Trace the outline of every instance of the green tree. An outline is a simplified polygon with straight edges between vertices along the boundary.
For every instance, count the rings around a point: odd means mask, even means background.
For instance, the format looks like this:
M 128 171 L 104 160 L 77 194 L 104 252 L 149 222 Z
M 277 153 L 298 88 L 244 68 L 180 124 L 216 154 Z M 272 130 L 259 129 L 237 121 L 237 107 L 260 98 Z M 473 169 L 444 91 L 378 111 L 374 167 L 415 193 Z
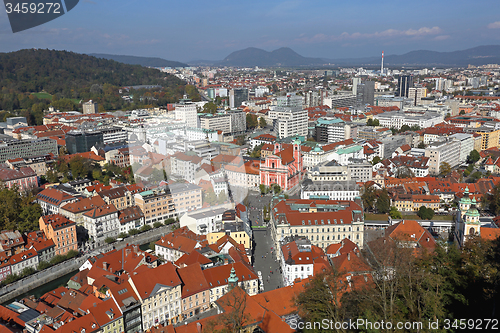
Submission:
M 441 175 L 445 175 L 449 174 L 452 170 L 452 169 L 449 163 L 445 162 L 442 162 L 440 165 L 440 173 Z
M 49 169 L 46 174 L 46 178 L 49 183 L 55 183 L 59 182 L 59 179 L 56 172 L 53 171 L 55 170 Z
M 130 235 L 126 234 L 128 233 L 122 232 L 118 235 L 118 238 L 122 238 L 123 239 L 128 237 Z
M 153 228 L 150 225 L 146 224 L 144 225 L 140 228 L 140 232 L 145 232 L 150 230 Z
M 204 192 L 203 195 L 203 203 L 207 203 L 212 206 L 217 204 L 217 196 L 213 190 L 213 189 L 210 188 L 210 189 Z
M 259 184 L 259 189 L 262 195 L 264 195 L 268 193 L 269 192 L 269 188 L 265 185 L 263 184 Z
M 362 199 L 364 208 L 365 210 L 369 210 L 373 209 L 373 206 L 376 200 L 376 192 L 374 187 L 366 184 L 363 185 L 361 199 Z
M 154 228 L 158 228 L 164 225 L 162 224 L 164 223 L 159 222 L 155 222 L 154 224 L 153 222 L 153 226 Z
M 426 206 L 421 206 L 418 211 L 417 214 L 421 219 L 425 219 L 430 220 L 433 218 L 434 214 L 434 210 L 430 208 L 424 207 Z
M 207 102 L 203 107 L 203 111 L 201 112 L 206 113 L 215 114 L 217 111 L 217 105 L 212 102 Z
M 471 180 L 474 182 L 475 182 L 483 177 L 483 174 L 481 172 L 477 171 L 476 171 L 470 175 Z
M 259 120 L 259 127 L 264 128 L 267 126 L 267 123 L 265 119 L 263 118 L 265 117 L 260 117 Z
M 108 236 L 105 240 L 105 241 L 107 244 L 111 244 L 111 243 L 115 242 L 115 238 L 109 237 Z
M 478 162 L 480 159 L 481 158 L 479 152 L 475 149 L 471 151 L 467 157 L 467 163 L 472 164 Z
M 382 161 L 382 158 L 378 157 L 380 156 L 375 156 L 372 160 L 371 162 L 373 166 L 374 165 L 375 165 L 381 161 Z
M 425 149 L 426 146 L 422 140 L 417 146 L 417 147 L 421 149 Z
M 217 197 L 217 203 L 219 204 L 223 204 L 228 199 L 226 193 L 223 191 L 221 191 Z
M 153 241 L 149 243 L 149 249 L 152 249 L 150 250 L 155 251 L 155 243 L 157 242 Z
M 51 266 L 52 265 L 48 262 L 44 261 L 40 261 L 37 267 L 38 270 L 40 271 L 45 269 Z
M 130 229 L 128 232 L 129 236 L 131 236 L 136 235 L 140 233 L 140 231 L 136 229 Z
M 165 225 L 170 225 L 175 223 L 175 220 L 173 218 L 169 218 L 165 220 Z
M 403 133 L 402 132 L 410 131 L 410 126 L 406 125 L 404 125 L 400 128 L 399 132 Z
M 69 163 L 69 168 L 71 171 L 72 175 L 74 179 L 82 178 L 86 177 L 89 171 L 88 164 L 88 160 L 85 159 L 79 156 L 72 157 Z
M 247 129 L 252 129 L 257 127 L 258 125 L 258 118 L 257 116 L 250 113 L 247 113 L 246 116 L 246 121 Z
M 378 212 L 384 214 L 389 212 L 390 208 L 390 199 L 386 189 L 385 188 L 379 191 L 378 190 L 378 195 L 376 203 L 376 207 Z
M 391 207 L 389 213 L 389 214 L 392 219 L 402 219 L 402 215 L 401 212 L 398 211 L 396 207 L 392 206 Z

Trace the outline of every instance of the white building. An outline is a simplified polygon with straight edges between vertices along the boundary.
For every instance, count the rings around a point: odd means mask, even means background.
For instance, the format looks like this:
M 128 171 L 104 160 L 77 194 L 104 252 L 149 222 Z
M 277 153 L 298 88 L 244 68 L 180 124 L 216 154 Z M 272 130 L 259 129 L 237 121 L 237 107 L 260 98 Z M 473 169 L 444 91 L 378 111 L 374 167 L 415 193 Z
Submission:
M 120 225 L 120 233 L 128 233 L 132 229 L 140 229 L 145 223 L 145 217 L 144 215 L 138 206 L 133 206 L 120 210 L 118 213 L 118 218 Z
M 111 205 L 102 206 L 102 207 L 93 209 L 83 215 L 84 222 L 84 226 L 88 233 L 88 236 L 96 241 L 104 241 L 108 237 L 116 238 L 119 232 L 120 228 L 120 223 L 118 217 L 118 211 L 112 203 Z
M 392 111 L 390 112 L 386 112 L 375 115 L 373 118 L 379 120 L 379 125 L 389 128 L 393 128 L 400 129 L 404 125 L 408 125 L 409 127 L 416 126 L 423 128 L 431 127 L 439 123 L 443 122 L 444 116 L 437 112 L 427 111 L 407 111 L 403 112 L 399 111 Z
M 452 168 L 458 166 L 460 163 L 460 157 L 461 143 L 462 142 L 455 138 L 442 141 L 435 142 L 433 143 L 425 149 L 425 156 L 429 158 L 429 174 L 436 175 L 440 173 L 440 167 L 443 162 L 448 163 Z
M 20 253 L 16 254 L 9 258 L 9 262 L 11 266 L 11 274 L 16 274 L 20 275 L 25 268 L 31 268 L 36 269 L 38 265 L 39 261 L 39 257 L 37 251 L 33 248 L 34 249 L 27 250 Z
M 199 235 L 205 235 L 211 232 L 215 232 L 220 230 L 222 226 L 222 217 L 224 212 L 227 211 L 227 208 L 219 206 L 215 206 L 208 209 L 198 211 L 185 214 L 180 218 L 180 227 L 187 227 L 191 231 Z
M 184 96 L 186 98 L 181 99 L 179 104 L 176 104 L 174 114 L 175 112 L 175 118 L 181 120 L 185 122 L 187 127 L 191 127 L 198 128 L 197 109 L 196 105 Z
M 277 98 L 277 105 L 273 110 L 269 111 L 269 118 L 273 120 L 273 125 L 274 135 L 280 138 L 295 136 L 307 136 L 308 132 L 308 115 L 307 110 L 304 110 L 302 106 L 302 97 L 291 94 L 287 94 L 286 96 Z
M 455 139 L 459 141 L 460 141 L 460 153 L 459 160 L 461 163 L 466 161 L 468 156 L 473 149 L 474 151 L 474 138 L 473 134 L 456 133 L 456 134 L 450 136 L 450 139 Z
M 323 250 L 316 246 L 312 245 L 308 239 L 299 239 L 287 243 L 281 247 L 281 255 L 279 259 L 280 260 L 283 277 L 283 282 L 285 287 L 293 284 L 296 279 L 304 279 L 314 275 L 314 264 L 325 263 L 327 268 L 328 266 Z
M 359 186 L 355 181 L 323 181 L 319 182 L 305 181 L 302 185 L 301 195 L 301 199 L 311 199 L 334 200 L 353 200 L 357 197 L 360 197 Z

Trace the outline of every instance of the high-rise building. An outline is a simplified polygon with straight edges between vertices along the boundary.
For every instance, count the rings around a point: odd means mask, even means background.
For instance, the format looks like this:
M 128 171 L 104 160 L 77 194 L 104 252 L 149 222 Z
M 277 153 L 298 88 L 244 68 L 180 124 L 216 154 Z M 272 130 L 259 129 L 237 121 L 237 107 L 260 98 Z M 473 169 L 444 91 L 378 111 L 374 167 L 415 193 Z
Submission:
M 243 102 L 248 100 L 249 93 L 247 88 L 233 88 L 235 89 L 231 89 L 229 96 L 230 108 L 237 108 L 241 106 Z
M 94 101 L 90 100 L 89 101 L 82 104 L 83 108 L 83 114 L 94 114 L 98 113 L 98 106 L 97 102 L 92 102 Z
M 421 103 L 421 99 L 427 96 L 427 89 L 423 87 L 410 87 L 408 91 L 408 98 L 411 99 L 412 103 L 414 106 L 422 104 Z
M 366 81 L 362 84 L 358 84 L 356 91 L 357 105 L 359 106 L 370 105 L 374 105 L 374 92 L 375 82 L 371 81 Z
M 185 122 L 187 127 L 198 127 L 197 109 L 195 104 L 191 100 L 186 98 L 188 96 L 184 95 L 184 99 L 183 97 L 177 105 L 176 103 L 174 114 L 176 119 L 183 120 L 181 121 Z
M 91 148 L 96 145 L 103 145 L 104 143 L 103 133 L 100 131 L 92 131 L 81 130 L 77 131 L 71 131 L 66 133 L 65 137 L 67 150 L 68 150 L 69 154 L 81 153 L 90 151 Z
M 277 105 L 274 110 L 268 112 L 269 119 L 273 119 L 273 125 L 274 135 L 279 138 L 283 138 L 293 136 L 307 136 L 308 132 L 308 116 L 307 111 L 302 108 L 302 97 L 298 96 L 293 93 L 290 93 L 285 96 L 277 98 Z
M 400 75 L 398 79 L 398 93 L 397 93 L 399 97 L 408 97 L 409 89 L 409 88 L 413 87 L 413 76 L 409 75 Z
M 246 130 L 246 113 L 240 110 L 229 110 L 225 113 L 230 115 L 230 132 L 234 134 L 240 134 L 245 132 Z
M 352 82 L 353 82 L 352 87 L 352 93 L 353 95 L 357 95 L 357 93 L 358 85 L 361 84 L 361 78 L 355 77 Z

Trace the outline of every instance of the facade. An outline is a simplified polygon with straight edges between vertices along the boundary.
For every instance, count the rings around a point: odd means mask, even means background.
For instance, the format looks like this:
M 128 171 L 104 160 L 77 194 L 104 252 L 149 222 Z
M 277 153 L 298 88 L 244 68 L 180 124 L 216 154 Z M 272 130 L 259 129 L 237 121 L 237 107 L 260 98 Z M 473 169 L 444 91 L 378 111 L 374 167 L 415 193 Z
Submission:
M 289 236 L 298 236 L 309 239 L 312 245 L 325 249 L 333 242 L 346 238 L 348 238 L 361 248 L 363 245 L 364 221 L 361 200 L 351 201 L 287 199 L 278 198 L 271 202 L 271 215 L 270 228 L 275 248 L 280 252 L 282 240 Z M 279 258 L 282 253 L 278 253 Z
M 413 102 L 411 103 L 415 106 L 423 104 L 422 103 L 422 98 L 428 97 L 427 96 L 427 89 L 422 87 L 410 87 L 408 90 L 408 98 Z
M 323 263 L 328 264 L 323 250 L 316 246 L 312 245 L 308 239 L 297 239 L 281 246 L 281 257 L 279 257 L 279 261 L 280 261 L 284 287 L 292 285 L 296 279 L 302 280 L 314 275 L 314 264 Z
M 451 139 L 455 139 L 459 141 L 460 141 L 460 149 L 459 160 L 461 163 L 466 161 L 468 156 L 473 149 L 474 151 L 474 138 L 473 134 L 456 133 L 450 136 Z
M 23 270 L 27 268 L 31 268 L 36 269 L 39 263 L 39 258 L 36 249 L 30 249 L 14 255 L 9 258 L 9 261 L 11 269 L 11 274 L 15 274 L 19 275 L 22 274 Z
M 187 127 L 198 128 L 198 123 L 197 108 L 195 103 L 194 103 L 189 99 L 187 99 L 185 95 L 183 100 L 182 98 L 179 103 L 175 105 L 175 109 L 174 112 L 175 118 L 180 120 L 184 122 Z
M 195 249 L 201 248 L 207 243 L 206 236 L 197 235 L 186 227 L 182 227 L 164 236 L 155 243 L 155 255 L 169 262 L 176 262 L 182 255 L 191 253 Z
M 308 199 L 337 200 L 353 200 L 357 197 L 360 197 L 359 186 L 355 181 L 324 181 L 314 182 L 304 182 L 302 185 L 301 195 L 301 199 Z
M 343 120 L 338 118 L 332 119 L 319 118 L 316 123 L 315 130 L 315 138 L 316 142 L 328 143 L 332 143 L 345 140 L 350 138 L 349 127 Z
M 455 237 L 459 244 L 459 246 L 463 246 L 467 240 L 468 236 L 475 235 L 480 235 L 481 229 L 481 224 L 479 219 L 480 215 L 478 211 L 476 205 L 477 203 L 474 197 L 471 201 L 469 194 L 469 190 L 470 189 L 466 188 L 463 196 L 459 202 L 459 208 L 457 212 L 455 230 Z
M 44 215 L 56 214 L 60 214 L 60 208 L 66 204 L 77 201 L 77 198 L 62 191 L 52 188 L 47 188 L 37 194 L 37 201 L 40 205 L 42 209 Z
M 210 304 L 213 305 L 217 300 L 228 292 L 230 287 L 229 280 L 230 275 L 238 277 L 238 286 L 245 290 L 249 296 L 253 296 L 257 294 L 259 290 L 258 284 L 259 282 L 258 277 L 253 270 L 241 262 L 236 262 L 236 263 L 229 265 L 228 264 L 219 266 L 211 267 L 203 270 L 203 274 L 209 286 L 209 292 Z
M 379 125 L 389 128 L 393 128 L 400 129 L 404 124 L 410 127 L 417 126 L 423 128 L 431 127 L 444 121 L 444 116 L 438 112 L 430 111 L 408 111 L 404 112 L 398 111 L 389 111 L 391 112 L 386 112 L 375 115 L 373 118 L 379 120 Z
M 274 135 L 279 138 L 284 138 L 294 136 L 307 136 L 308 132 L 308 117 L 307 110 L 304 110 L 302 104 L 302 97 L 294 94 L 288 94 L 285 96 L 277 98 L 277 105 L 274 110 L 269 111 L 269 118 L 273 120 L 273 127 Z
M 88 233 L 88 236 L 92 238 L 95 241 L 99 242 L 104 241 L 107 237 L 115 238 L 118 236 L 120 225 L 118 217 L 118 210 L 112 205 L 108 205 L 98 208 L 94 208 L 90 211 L 83 214 L 84 226 Z
M 105 153 L 105 158 L 107 163 L 114 164 L 120 167 L 120 168 L 124 168 L 132 164 L 130 162 L 130 158 L 129 149 L 127 148 L 119 148 L 121 149 L 117 149 L 111 150 Z
M 373 170 L 371 163 L 364 160 L 351 160 L 351 164 L 342 165 L 335 161 L 328 161 L 320 163 L 320 164 L 308 171 L 308 176 L 313 182 L 352 181 L 364 182 L 372 180 Z
M 164 186 L 151 190 L 145 191 L 135 194 L 135 202 L 144 214 L 146 224 L 152 224 L 155 222 L 162 222 L 165 220 L 176 216 L 175 205 L 169 189 Z
M 79 131 L 71 131 L 67 132 L 65 136 L 66 146 L 69 154 L 83 153 L 90 151 L 93 146 L 98 145 L 103 145 L 104 143 L 103 133 L 100 131 L 89 131 L 81 130 Z
M 78 250 L 77 242 L 76 223 L 59 214 L 52 215 L 40 216 L 39 223 L 40 230 L 44 232 L 47 238 L 53 241 L 56 247 L 55 252 L 56 255 L 63 255 L 72 250 Z
M 185 319 L 198 315 L 208 310 L 210 306 L 210 287 L 204 276 L 203 272 L 199 264 L 193 264 L 176 270 L 183 282 L 182 289 L 182 301 L 181 310 L 182 318 Z
M 120 233 L 127 233 L 133 229 L 140 229 L 145 224 L 145 220 L 144 215 L 138 206 L 132 206 L 118 211 L 118 218 L 120 225 Z
M 209 130 L 220 131 L 224 133 L 231 133 L 231 114 L 226 114 L 218 113 L 216 114 L 200 114 L 199 116 L 200 124 L 200 128 Z
M 234 135 L 245 133 L 246 129 L 246 113 L 240 110 L 229 110 L 225 113 L 230 115 L 230 132 Z
M 112 126 L 108 127 L 103 127 L 99 129 L 102 132 L 103 136 L 103 144 L 106 145 L 126 142 L 128 139 L 128 132 L 120 128 Z
M 408 97 L 409 95 L 409 89 L 414 86 L 413 85 L 413 76 L 411 75 L 400 75 L 398 78 L 397 95 L 400 97 Z
M 58 148 L 57 141 L 52 139 L 46 138 L 41 138 L 43 139 L 33 140 L 28 139 L 24 140 L 18 140 L 6 141 L 0 142 L 0 163 L 4 163 L 8 160 L 18 158 L 23 158 L 33 156 L 52 154 L 55 156 L 58 156 Z
M 260 182 L 260 163 L 257 161 L 249 161 L 239 166 L 233 165 L 225 165 L 224 169 L 227 179 L 227 183 L 224 179 L 221 184 L 222 186 L 226 184 L 233 186 L 251 189 L 258 189 Z M 213 190 L 217 192 L 215 186 Z
M 98 112 L 98 103 L 91 100 L 88 101 L 82 104 L 83 110 L 83 114 L 97 114 Z
M 304 167 L 301 152 L 300 142 L 296 141 L 292 145 L 284 149 L 282 149 L 280 144 L 276 143 L 274 145 L 274 151 L 272 155 L 266 156 L 260 165 L 260 184 L 267 186 L 274 184 L 279 185 L 282 190 L 289 191 L 299 185 L 304 172 Z
M 180 216 L 186 212 L 187 212 L 199 209 L 202 207 L 202 188 L 196 185 L 189 183 L 176 183 L 169 185 L 169 187 L 175 207 L 175 211 L 178 216 Z
M 110 204 L 114 205 L 118 209 L 124 209 L 135 205 L 134 194 L 125 186 L 119 186 L 117 187 L 101 191 L 97 193 L 103 200 L 106 204 L 110 205 Z
M 144 270 L 139 273 L 133 275 L 129 278 L 129 282 L 135 292 L 137 297 L 141 299 L 142 313 L 142 324 L 144 332 L 160 324 L 172 324 L 178 322 L 181 311 L 181 289 L 182 283 L 172 263 L 167 263 L 152 269 Z
M 445 162 L 449 164 L 451 168 L 458 166 L 460 163 L 460 141 L 456 139 L 451 139 L 453 140 L 440 141 L 432 144 L 425 149 L 425 156 L 429 158 L 429 173 L 435 175 L 440 173 L 440 168 L 442 163 Z
M 23 167 L 18 170 L 7 168 L 0 167 L 0 181 L 7 187 L 12 189 L 15 185 L 20 191 L 24 191 L 38 186 L 38 179 L 37 175 L 31 167 Z
M 187 155 L 181 152 L 179 152 L 170 157 L 170 167 L 171 175 L 177 176 L 190 182 L 194 181 L 196 171 L 202 164 L 204 162 L 202 158 L 195 155 Z
M 230 108 L 237 108 L 241 106 L 243 102 L 248 100 L 249 93 L 247 88 L 235 88 L 230 90 L 229 95 L 229 103 Z
M 180 219 L 180 227 L 187 227 L 191 231 L 199 235 L 206 235 L 211 232 L 219 231 L 222 226 L 222 215 L 228 210 L 225 208 L 218 208 L 216 207 L 212 209 L 206 209 L 202 211 L 198 211 L 185 214 Z

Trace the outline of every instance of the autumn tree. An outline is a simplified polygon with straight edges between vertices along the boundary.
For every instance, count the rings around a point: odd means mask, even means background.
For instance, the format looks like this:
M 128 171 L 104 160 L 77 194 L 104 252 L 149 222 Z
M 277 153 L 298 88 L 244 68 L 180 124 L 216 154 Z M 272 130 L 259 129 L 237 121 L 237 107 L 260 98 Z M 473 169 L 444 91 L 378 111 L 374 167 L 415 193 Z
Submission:
M 385 188 L 379 191 L 378 192 L 378 197 L 376 201 L 376 207 L 378 212 L 384 214 L 389 212 L 390 208 L 390 199 L 386 189 Z

